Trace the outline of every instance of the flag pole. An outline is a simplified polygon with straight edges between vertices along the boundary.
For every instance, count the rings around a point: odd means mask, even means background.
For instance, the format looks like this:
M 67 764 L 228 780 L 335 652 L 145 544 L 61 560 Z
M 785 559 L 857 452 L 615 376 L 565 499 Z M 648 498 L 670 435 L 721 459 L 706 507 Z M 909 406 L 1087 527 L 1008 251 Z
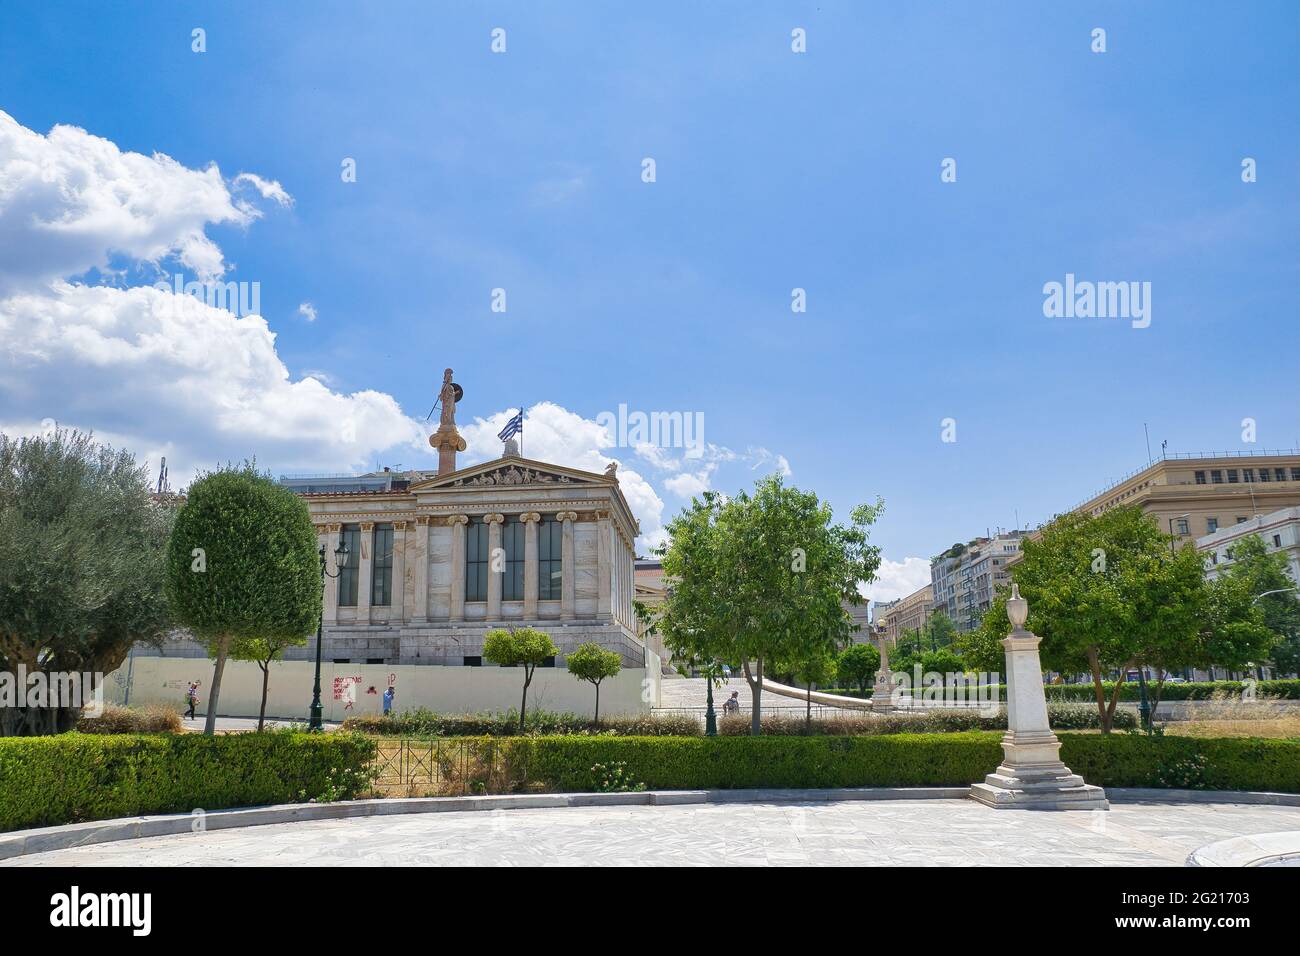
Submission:
M 519 431 L 520 439 L 520 458 L 524 457 L 523 433 L 523 421 L 524 407 L 521 403 L 520 410 L 520 427 Z

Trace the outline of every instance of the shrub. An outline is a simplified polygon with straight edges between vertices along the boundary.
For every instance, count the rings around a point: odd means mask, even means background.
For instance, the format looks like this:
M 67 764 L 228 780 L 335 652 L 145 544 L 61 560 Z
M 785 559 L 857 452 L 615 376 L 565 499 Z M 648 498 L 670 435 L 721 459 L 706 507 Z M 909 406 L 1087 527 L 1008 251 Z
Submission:
M 312 735 L 283 731 L 270 733 L 218 735 L 97 735 L 74 733 L 42 738 L 0 738 L 0 831 L 115 817 L 303 801 L 354 798 L 369 786 L 375 742 L 355 734 Z
M 1191 787 L 1199 789 L 1272 791 L 1300 794 L 1300 740 L 1249 738 L 1199 738 L 1170 736 L 1062 734 L 1061 758 L 1071 769 L 1093 784 L 1116 787 Z
M 909 733 L 945 733 L 978 730 L 1004 730 L 1008 727 L 1005 711 L 988 717 L 975 710 L 928 710 L 915 713 L 899 713 L 876 716 L 841 716 L 814 718 L 811 723 L 811 734 L 837 736 Z M 1099 718 L 1096 708 L 1082 705 L 1050 704 L 1049 719 L 1054 730 L 1099 729 Z M 769 714 L 762 718 L 763 733 L 775 736 L 803 736 L 809 733 L 803 717 Z M 735 736 L 749 733 L 750 721 L 749 716 L 727 715 L 719 718 L 719 733 L 725 736 Z M 1130 711 L 1116 711 L 1114 726 L 1119 730 L 1137 726 L 1137 716 Z
M 76 730 L 81 733 L 98 734 L 180 733 L 183 728 L 180 713 L 174 708 L 159 704 L 153 704 L 140 708 L 130 708 L 106 703 L 99 717 L 84 717 L 77 723 Z
M 519 718 L 516 712 L 455 715 L 437 713 L 424 709 L 411 709 L 385 717 L 380 715 L 357 715 L 344 721 L 342 729 L 377 736 L 397 736 L 419 738 L 477 736 L 503 737 L 520 735 Z M 686 736 L 698 736 L 703 732 L 700 719 L 690 715 L 641 715 L 606 717 L 597 724 L 586 716 L 570 713 L 530 712 L 525 719 L 523 733 L 527 735 Z

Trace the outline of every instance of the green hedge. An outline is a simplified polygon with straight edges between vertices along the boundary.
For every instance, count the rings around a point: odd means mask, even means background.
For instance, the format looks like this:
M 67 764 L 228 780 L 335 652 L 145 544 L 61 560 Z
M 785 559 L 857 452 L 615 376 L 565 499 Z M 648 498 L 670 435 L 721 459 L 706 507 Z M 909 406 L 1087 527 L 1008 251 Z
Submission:
M 1246 685 L 1240 681 L 1215 681 L 1177 684 L 1167 682 L 1162 688 L 1161 701 L 1203 700 L 1213 697 L 1216 693 L 1239 697 Z M 1096 703 L 1094 685 L 1090 682 L 1081 684 L 1046 685 L 1045 690 L 1048 701 Z M 1260 697 L 1300 700 L 1300 679 L 1257 681 L 1254 692 Z M 1136 681 L 1125 681 L 1121 691 L 1121 701 L 1136 702 L 1140 697 L 1140 684 Z M 870 691 L 864 694 L 857 690 L 828 688 L 823 692 L 863 698 L 872 696 Z M 1005 685 L 993 685 L 999 700 L 1005 699 L 1006 693 Z M 1103 687 L 1108 699 L 1113 691 L 1113 681 L 1103 681 Z M 1148 682 L 1149 697 L 1154 697 L 1155 682 Z
M 288 732 L 212 735 L 93 735 L 74 733 L 48 737 L 0 738 L 0 831 L 134 815 L 181 812 L 326 799 L 350 799 L 367 789 L 375 742 L 354 734 L 311 735 Z
M 925 735 L 903 734 L 854 737 L 771 737 L 643 738 L 541 737 L 502 741 L 515 780 L 554 791 L 595 790 L 592 767 L 624 764 L 628 778 L 651 789 L 698 789 L 953 786 L 979 782 L 1002 761 L 1001 735 L 987 731 Z M 1061 733 L 1063 761 L 1089 782 L 1101 786 L 1283 791 L 1300 793 L 1300 741 L 1247 738 L 1214 739 Z
M 394 736 L 416 738 L 470 737 L 483 736 L 497 737 L 520 736 L 518 711 L 471 714 L 443 714 L 420 708 L 415 708 L 386 715 L 366 714 L 349 717 L 342 723 L 342 729 L 375 736 Z M 625 736 L 691 736 L 703 734 L 702 720 L 692 715 L 668 714 L 617 715 L 603 718 L 597 724 L 588 716 L 567 712 L 561 713 L 529 710 L 526 716 L 522 735 L 539 736 L 595 734 Z

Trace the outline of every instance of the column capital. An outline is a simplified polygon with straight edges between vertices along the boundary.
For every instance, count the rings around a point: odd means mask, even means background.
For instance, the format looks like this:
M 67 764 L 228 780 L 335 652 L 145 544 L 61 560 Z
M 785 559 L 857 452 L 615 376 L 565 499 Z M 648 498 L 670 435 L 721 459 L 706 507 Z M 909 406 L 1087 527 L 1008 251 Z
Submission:
M 572 522 L 578 520 L 578 514 L 574 511 L 563 511 L 556 514 L 556 519 L 565 522 Z
M 342 523 L 328 523 L 324 526 L 328 533 L 341 533 L 342 529 Z
M 418 526 L 428 526 L 433 524 L 434 520 L 433 516 L 423 514 L 415 516 L 414 523 Z
M 485 522 L 490 525 L 501 524 L 505 521 L 505 515 L 498 513 L 491 513 L 484 516 Z
M 407 528 L 408 522 L 407 520 L 396 520 L 392 523 L 395 531 L 403 531 Z
M 540 513 L 534 512 L 520 514 L 520 520 L 527 524 L 538 522 L 542 519 Z
M 446 517 L 446 522 L 447 526 L 452 527 L 459 525 L 467 525 L 469 521 L 469 517 L 464 514 L 454 514 Z M 433 518 L 429 518 L 431 524 Z
M 374 522 L 360 522 L 360 529 L 364 532 L 368 532 L 373 531 L 375 524 Z

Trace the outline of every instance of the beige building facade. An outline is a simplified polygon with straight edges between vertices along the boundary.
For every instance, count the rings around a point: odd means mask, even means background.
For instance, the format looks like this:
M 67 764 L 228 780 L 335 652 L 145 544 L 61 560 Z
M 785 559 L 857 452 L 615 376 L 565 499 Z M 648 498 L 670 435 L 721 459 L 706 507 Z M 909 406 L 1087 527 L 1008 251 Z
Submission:
M 878 606 L 875 613 L 873 623 L 879 633 L 882 627 L 886 639 L 892 644 L 896 644 L 899 637 L 904 631 L 923 629 L 934 609 L 934 591 L 930 583 L 916 591 L 890 604 L 884 611 Z

